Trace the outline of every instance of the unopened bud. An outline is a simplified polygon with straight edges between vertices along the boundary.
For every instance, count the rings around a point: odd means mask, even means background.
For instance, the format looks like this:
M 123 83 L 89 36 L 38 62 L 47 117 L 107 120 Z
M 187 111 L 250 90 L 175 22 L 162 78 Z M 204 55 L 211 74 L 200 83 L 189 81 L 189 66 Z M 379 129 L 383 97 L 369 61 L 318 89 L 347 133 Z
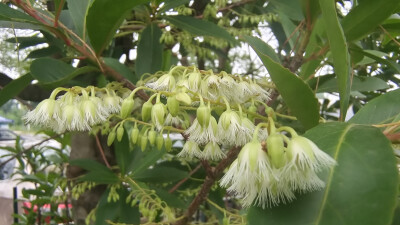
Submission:
M 197 119 L 199 123 L 202 127 L 205 127 L 209 125 L 210 117 L 211 117 L 211 113 L 210 108 L 209 108 L 203 104 L 198 107 L 196 115 L 197 115 Z
M 117 129 L 117 140 L 120 142 L 122 139 L 124 133 L 124 129 L 122 123 Z
M 181 102 L 187 105 L 191 105 L 192 101 L 190 97 L 187 93 L 183 92 L 179 92 L 181 93 L 176 94 L 176 99 Z
M 169 134 L 168 136 L 165 140 L 165 148 L 167 151 L 171 151 L 172 147 L 172 141 L 170 137 L 169 138 Z
M 112 130 L 109 134 L 107 140 L 107 145 L 110 146 L 111 146 L 115 139 L 116 135 L 115 130 Z
M 172 96 L 167 99 L 167 104 L 168 110 L 171 115 L 175 117 L 176 116 L 178 115 L 179 111 L 179 102 L 176 98 L 175 96 Z
M 141 137 L 140 142 L 140 146 L 142 151 L 143 151 L 145 150 L 147 146 L 148 138 L 147 134 L 143 134 Z
M 131 133 L 130 138 L 131 136 L 131 142 L 134 144 L 136 144 L 138 140 L 139 134 L 139 130 L 136 126 L 132 129 Z
M 273 134 L 267 137 L 266 143 L 268 154 L 274 167 L 278 169 L 283 167 L 286 163 L 285 152 L 284 142 L 283 138 L 281 134 Z
M 145 122 L 146 122 L 151 118 L 151 114 L 153 105 L 151 102 L 148 101 L 144 103 L 142 107 L 142 113 L 141 111 L 142 116 L 142 120 Z
M 164 139 L 162 134 L 158 134 L 156 140 L 156 145 L 158 150 L 161 150 L 162 147 L 164 142 Z
M 267 117 L 270 117 L 274 120 L 276 121 L 276 114 L 274 110 L 270 107 L 266 107 L 265 109 L 265 113 L 269 116 Z
M 155 123 L 157 125 L 162 125 L 164 124 L 165 110 L 164 105 L 160 102 L 154 105 L 151 111 L 151 116 L 153 123 Z
M 148 135 L 148 139 L 151 146 L 154 146 L 155 144 L 157 132 L 152 129 L 152 130 L 149 131 Z
M 134 105 L 134 100 L 132 98 L 128 97 L 129 98 L 124 99 L 121 106 L 120 114 L 123 119 L 127 118 L 129 116 L 133 109 Z

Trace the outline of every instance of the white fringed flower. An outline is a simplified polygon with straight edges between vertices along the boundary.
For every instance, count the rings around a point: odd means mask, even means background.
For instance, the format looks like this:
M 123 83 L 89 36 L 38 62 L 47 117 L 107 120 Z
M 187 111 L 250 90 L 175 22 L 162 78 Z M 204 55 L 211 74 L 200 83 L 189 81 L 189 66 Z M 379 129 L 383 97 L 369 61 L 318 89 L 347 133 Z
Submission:
M 219 143 L 225 145 L 243 146 L 247 142 L 248 138 L 248 129 L 242 126 L 242 123 L 239 115 L 235 112 L 230 109 L 228 109 L 223 113 L 222 113 L 219 119 L 218 126 L 218 131 Z
M 116 95 L 114 91 L 115 90 L 108 90 L 107 88 L 107 94 L 103 96 L 102 97 L 103 105 L 105 110 L 110 114 L 115 113 L 119 113 L 121 105 L 120 104 L 122 100 L 122 98 Z
M 184 158 L 194 158 L 192 157 L 202 158 L 203 153 L 202 152 L 199 147 L 197 143 L 193 141 L 186 141 L 186 142 L 183 147 L 183 148 L 180 153 L 177 154 L 177 156 Z
M 193 141 L 199 144 L 199 145 L 203 145 L 210 142 L 217 142 L 218 140 L 218 126 L 216 120 L 212 115 L 210 118 L 209 125 L 205 127 L 202 127 L 199 123 L 196 117 L 192 124 L 184 133 L 185 135 L 190 136 L 188 140 Z
M 23 118 L 26 122 L 26 123 L 30 123 L 39 126 L 49 127 L 52 122 L 58 117 L 59 111 L 58 103 L 55 99 L 49 98 L 50 99 L 46 99 L 39 103 L 37 107 L 33 110 L 28 112 Z
M 204 148 L 202 156 L 203 159 L 210 160 L 218 160 L 222 159 L 226 157 L 225 153 L 220 149 L 219 145 L 215 142 L 209 142 Z
M 171 74 L 165 74 L 163 75 L 155 81 L 151 83 L 147 83 L 146 86 L 153 89 L 163 91 L 172 91 L 175 87 L 176 82 L 174 76 Z
M 82 91 L 83 94 L 79 102 L 79 107 L 82 111 L 83 117 L 86 122 L 91 126 L 101 123 L 105 121 L 109 115 L 107 111 L 104 107 L 100 99 L 101 98 L 96 97 L 94 93 L 94 91 L 91 96 L 87 95 L 86 91 Z

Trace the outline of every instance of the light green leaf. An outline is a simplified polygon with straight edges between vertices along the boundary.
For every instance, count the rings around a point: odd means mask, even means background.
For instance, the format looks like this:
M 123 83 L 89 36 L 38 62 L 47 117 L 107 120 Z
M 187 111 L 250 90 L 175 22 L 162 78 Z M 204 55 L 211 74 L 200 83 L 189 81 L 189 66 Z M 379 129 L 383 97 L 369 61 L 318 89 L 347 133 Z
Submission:
M 86 16 L 90 3 L 94 0 L 67 0 L 68 6 L 68 11 L 73 21 L 75 28 L 76 33 L 84 40 L 86 39 L 86 30 L 85 26 L 86 22 Z
M 185 16 L 180 15 L 176 16 L 168 16 L 164 18 L 170 22 L 170 23 L 179 28 L 187 31 L 195 35 L 202 36 L 209 36 L 223 39 L 228 41 L 232 44 L 236 45 L 238 43 L 226 30 L 211 22 L 205 20 L 197 19 L 189 16 Z
M 344 34 L 342 28 L 339 23 L 337 18 L 335 2 L 330 0 L 319 0 L 322 13 L 322 18 L 325 24 L 327 36 L 329 41 L 330 51 L 332 54 L 334 69 L 337 76 L 340 99 L 340 119 L 344 122 L 349 103 L 350 85 L 350 60 L 346 42 Z
M 280 60 L 275 51 L 272 47 L 258 38 L 249 36 L 246 36 L 245 38 L 248 43 L 259 51 L 268 56 L 274 61 L 278 63 L 280 63 Z
M 150 0 L 121 0 L 117 1 L 113 0 L 95 0 L 91 5 L 86 16 L 86 26 L 89 38 L 92 45 L 96 53 L 99 54 L 108 46 L 111 40 L 114 36 L 117 30 L 131 9 L 138 5 L 143 4 Z
M 389 88 L 389 85 L 384 81 L 383 80 L 376 77 L 362 77 L 354 76 L 352 82 L 351 91 L 372 91 L 384 89 Z M 318 86 L 318 88 L 317 92 L 321 93 L 322 92 L 338 92 L 337 82 L 337 78 L 333 78 L 325 82 Z
M 137 76 L 141 76 L 145 73 L 154 73 L 161 70 L 162 64 L 163 45 L 160 43 L 160 39 L 162 32 L 160 28 L 154 23 L 149 25 L 145 28 L 141 34 L 138 46 L 137 53 L 136 68 L 135 68 Z
M 98 70 L 97 68 L 91 66 L 87 66 L 79 68 L 75 68 L 68 64 L 60 60 L 52 58 L 44 57 L 46 58 L 40 58 L 33 61 L 30 67 L 30 70 L 33 77 L 38 80 L 41 84 L 46 85 L 60 85 L 80 74 L 86 73 Z
M 400 112 L 400 89 L 398 89 L 387 93 L 373 99 L 360 109 L 348 122 L 354 123 L 361 124 L 378 124 L 394 122 L 394 119 L 399 116 Z
M 354 8 L 346 15 L 342 21 L 342 25 L 344 33 L 346 36 L 347 41 L 354 41 L 359 39 L 366 35 L 372 31 L 380 24 L 399 9 L 400 1 L 396 0 L 381 0 L 377 1 L 370 1 L 361 3 Z
M 254 44 L 254 39 L 247 36 L 245 36 L 245 39 L 256 52 L 260 58 L 267 69 L 269 73 L 279 92 L 292 113 L 293 113 L 304 126 L 304 127 L 308 129 L 317 125 L 319 121 L 319 103 L 311 89 L 306 83 L 294 74 L 284 67 L 277 63 L 264 52 L 261 52 L 257 47 L 255 42 Z
M 383 58 L 381 58 L 381 55 L 377 55 L 374 51 L 363 50 L 360 48 L 350 48 L 350 50 L 355 52 L 363 54 L 363 55 L 375 60 L 379 63 L 381 63 L 388 66 L 397 71 L 397 73 L 400 73 L 400 65 L 394 61 Z
M 9 83 L 4 87 L 1 89 L 0 90 L 0 107 L 10 99 L 16 96 L 22 91 L 30 84 L 33 79 L 32 75 L 28 73 L 14 80 Z
M 124 77 L 130 81 L 133 82 L 137 81 L 138 78 L 134 76 L 134 75 L 129 68 L 125 65 L 119 62 L 120 61 L 114 58 L 102 57 L 104 58 L 102 58 L 105 63 Z
M 305 135 L 317 144 L 317 146 L 336 159 L 337 166 L 320 174 L 320 178 L 326 182 L 325 190 L 300 195 L 291 203 L 267 209 L 263 209 L 254 207 L 249 210 L 247 218 L 250 225 L 377 225 L 390 224 L 396 204 L 399 181 L 395 157 L 390 143 L 380 130 L 372 127 L 342 123 L 329 123 L 320 125 L 308 131 Z

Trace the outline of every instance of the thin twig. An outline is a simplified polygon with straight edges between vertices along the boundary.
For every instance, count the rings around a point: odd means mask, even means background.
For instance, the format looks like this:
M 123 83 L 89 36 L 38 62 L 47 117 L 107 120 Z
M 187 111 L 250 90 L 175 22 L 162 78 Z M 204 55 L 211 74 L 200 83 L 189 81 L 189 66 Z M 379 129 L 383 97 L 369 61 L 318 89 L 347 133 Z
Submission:
M 95 136 L 97 147 L 98 145 L 99 151 L 106 166 L 110 169 L 111 169 L 111 167 L 107 159 L 106 158 L 103 147 L 102 146 L 99 139 L 98 135 L 96 134 Z

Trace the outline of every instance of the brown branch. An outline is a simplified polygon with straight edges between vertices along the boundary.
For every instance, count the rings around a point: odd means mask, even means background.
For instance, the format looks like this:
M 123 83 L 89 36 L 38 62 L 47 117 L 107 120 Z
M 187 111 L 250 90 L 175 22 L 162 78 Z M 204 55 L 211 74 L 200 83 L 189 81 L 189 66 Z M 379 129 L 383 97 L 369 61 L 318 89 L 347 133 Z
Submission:
M 225 169 L 236 159 L 240 149 L 239 147 L 232 147 L 228 153 L 226 158 L 222 160 L 216 167 L 210 167 L 206 161 L 202 161 L 202 165 L 206 167 L 207 175 L 203 184 L 199 192 L 190 205 L 182 218 L 173 225 L 184 225 L 188 223 L 193 215 L 198 209 L 200 205 L 205 201 L 212 187 L 215 182 L 222 174 Z
M 182 184 L 188 180 L 190 176 L 191 176 L 201 168 L 202 164 L 198 164 L 196 168 L 191 171 L 188 175 L 189 176 L 181 180 L 173 187 L 167 192 L 172 193 L 178 189 Z
M 111 169 L 111 167 L 105 155 L 104 150 L 100 142 L 98 135 L 96 134 L 95 136 L 97 147 L 98 145 L 99 151 L 104 162 L 106 166 L 110 169 Z

